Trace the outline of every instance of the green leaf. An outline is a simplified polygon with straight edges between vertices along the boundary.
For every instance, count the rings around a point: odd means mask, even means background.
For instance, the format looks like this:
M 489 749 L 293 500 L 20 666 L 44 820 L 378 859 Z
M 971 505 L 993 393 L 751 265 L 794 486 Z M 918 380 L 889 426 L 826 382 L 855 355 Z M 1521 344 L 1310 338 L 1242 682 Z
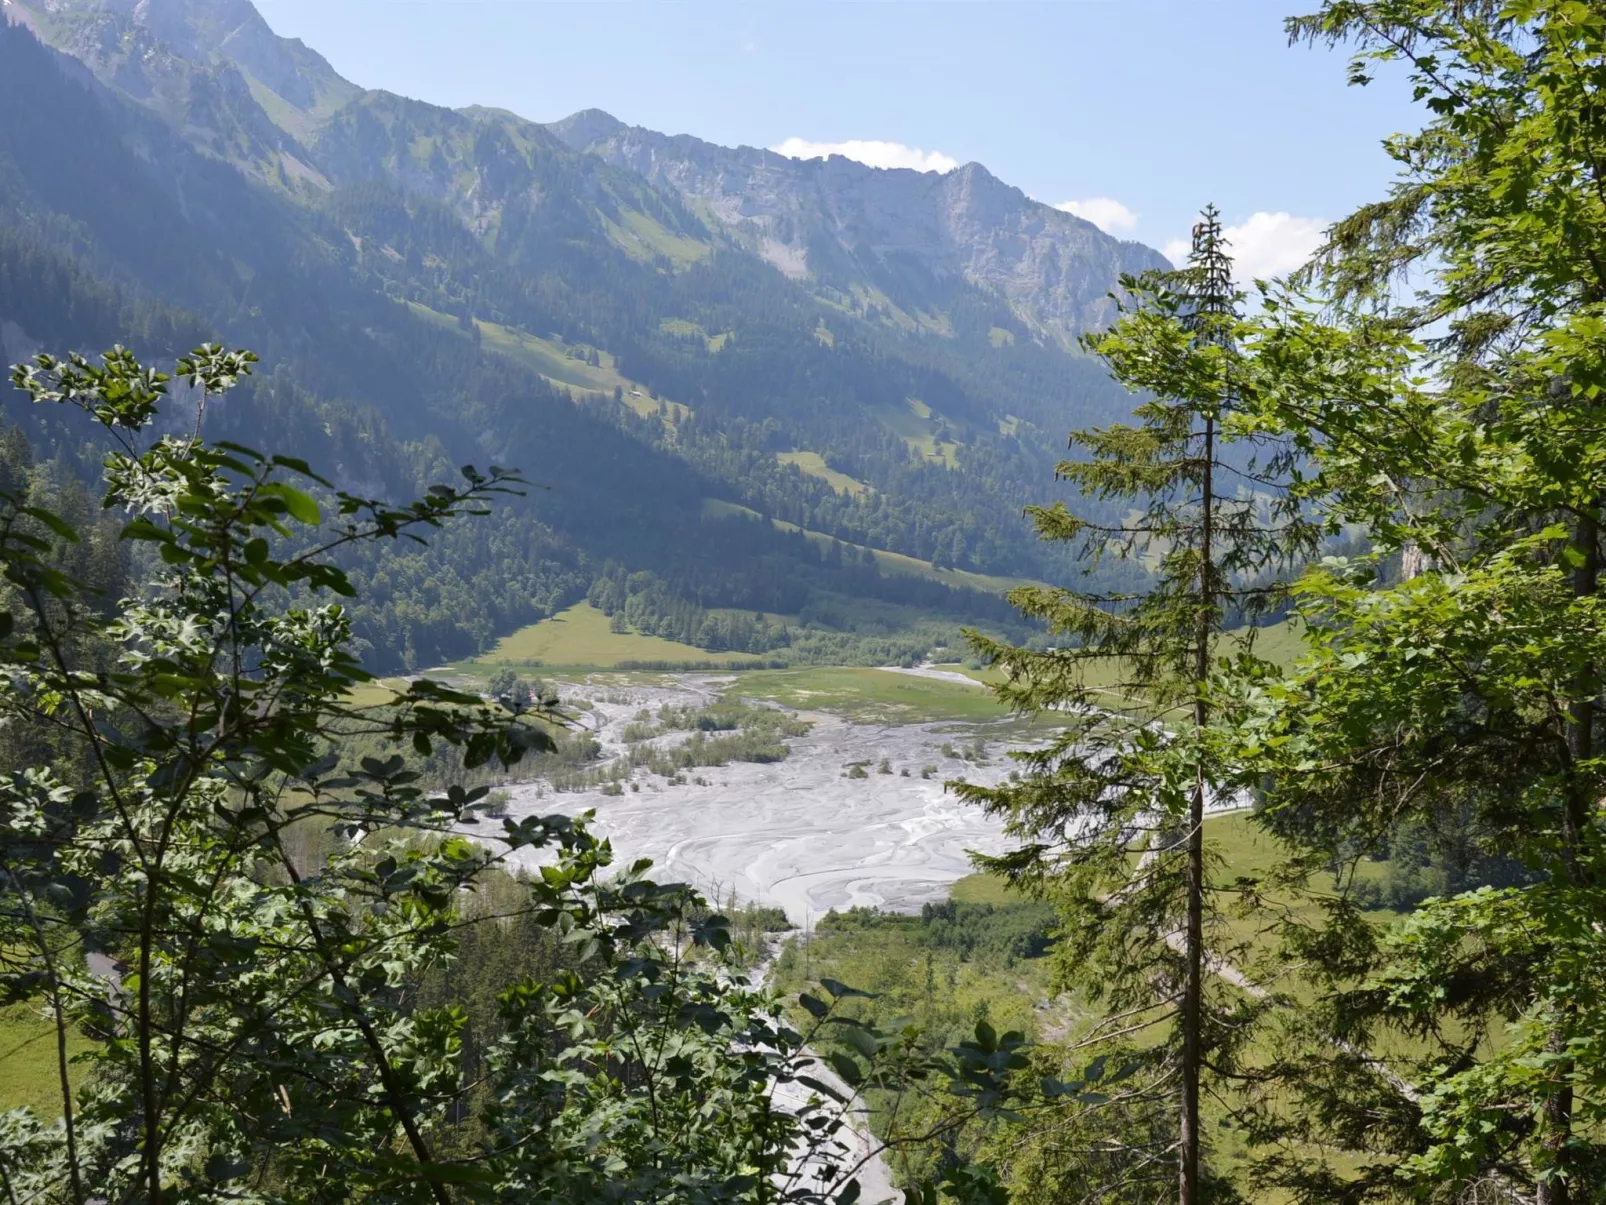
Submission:
M 79 542 L 79 536 L 73 527 L 51 511 L 41 507 L 25 506 L 20 508 L 20 512 L 31 517 L 43 524 L 60 537 L 74 543 Z
M 419 1173 L 425 1179 L 433 1183 L 488 1186 L 496 1183 L 498 1177 L 492 1169 L 475 1165 L 451 1163 L 424 1163 L 419 1165 Z
M 835 999 L 856 998 L 875 999 L 875 994 L 850 987 L 832 978 L 822 978 L 819 984 Z
M 826 1061 L 840 1078 L 851 1087 L 857 1087 L 863 1080 L 863 1073 L 858 1063 L 848 1054 L 838 1051 L 831 1051 L 826 1056 Z
M 309 526 L 318 526 L 321 522 L 321 513 L 315 501 L 308 495 L 293 487 L 281 483 L 276 486 L 274 491 L 283 501 L 287 511 L 292 517 Z

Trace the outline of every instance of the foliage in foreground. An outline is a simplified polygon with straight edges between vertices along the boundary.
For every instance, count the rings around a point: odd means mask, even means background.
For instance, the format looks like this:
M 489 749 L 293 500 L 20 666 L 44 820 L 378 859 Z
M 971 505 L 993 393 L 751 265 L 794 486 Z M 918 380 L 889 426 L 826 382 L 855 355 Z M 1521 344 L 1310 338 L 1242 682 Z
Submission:
M 351 689 L 371 679 L 349 650 L 348 580 L 330 558 L 345 546 L 402 538 L 476 512 L 520 482 L 496 469 L 399 507 L 335 491 L 299 462 L 185 434 L 152 435 L 169 382 L 119 348 L 102 361 L 38 359 L 15 379 L 37 402 L 81 409 L 107 437 L 105 508 L 120 521 L 119 540 L 149 547 L 161 575 L 137 596 L 113 603 L 76 578 L 61 551 L 81 537 L 60 515 L 15 492 L 0 497 L 0 549 L 8 608 L 0 623 L 0 653 L 10 680 L 0 702 L 8 726 L 52 733 L 67 755 L 8 773 L 0 790 L 0 990 L 46 1010 L 56 1030 L 61 1117 L 53 1126 L 23 1109 L 0 1116 L 0 1186 L 13 1202 L 404 1201 L 852 1201 L 866 1151 L 848 1141 L 856 1084 L 919 1081 L 967 1115 L 1000 1107 L 1016 1059 L 989 1038 L 947 1060 L 916 1051 L 911 1034 L 883 1034 L 835 1007 L 847 987 L 804 1000 L 814 1024 L 797 1031 L 774 999 L 732 973 L 728 923 L 687 887 L 647 881 L 645 862 L 614 872 L 608 845 L 565 816 L 508 821 L 487 841 L 464 839 L 489 801 L 487 786 L 428 792 L 397 750 L 457 749 L 465 770 L 551 748 L 564 717 L 549 694 L 521 700 L 523 714 L 423 679 L 382 707 L 353 705 Z M 478 1082 L 464 1082 L 463 1009 L 447 999 L 422 1007 L 414 989 L 455 952 L 465 918 L 499 919 L 462 905 L 492 865 L 522 850 L 541 861 L 508 915 L 530 918 L 562 946 L 560 964 L 528 969 L 500 995 L 500 1037 L 477 1054 Z M 252 356 L 204 346 L 177 366 L 201 413 L 250 368 Z M 836 1079 L 821 1078 L 807 1044 L 824 1029 L 842 1031 L 856 1054 L 832 1058 Z M 66 1059 L 76 1030 L 96 1037 L 75 1092 Z M 333 843 L 295 840 L 309 826 L 330 831 Z M 345 744 L 382 752 L 346 759 Z
M 1424 129 L 1388 140 L 1400 174 L 1389 196 L 1338 222 L 1299 287 L 1262 286 L 1258 312 L 1230 327 L 1231 404 L 1214 412 L 1227 439 L 1283 441 L 1296 452 L 1266 486 L 1329 535 L 1366 530 L 1371 553 L 1312 565 L 1292 589 L 1311 647 L 1289 674 L 1243 658 L 1161 678 L 1204 701 L 1190 733 L 1133 732 L 1071 750 L 1071 769 L 1041 758 L 1020 786 L 979 795 L 1037 843 L 1007 866 L 1061 894 L 1061 908 L 1102 938 L 1089 952 L 1154 993 L 1111 996 L 1110 1023 L 1148 1024 L 1143 1006 L 1187 1012 L 1188 992 L 1165 949 L 1183 929 L 1176 906 L 1131 916 L 1153 874 L 1105 850 L 1102 881 L 1088 876 L 1116 803 L 1146 785 L 1153 795 L 1114 817 L 1133 832 L 1177 812 L 1178 780 L 1154 774 L 1188 753 L 1209 782 L 1253 786 L 1261 822 L 1296 851 L 1274 877 L 1234 885 L 1284 937 L 1276 964 L 1216 966 L 1226 1001 L 1212 1038 L 1245 1055 L 1222 1089 L 1253 1149 L 1244 1189 L 1303 1202 L 1490 1201 L 1569 1205 L 1606 1192 L 1606 944 L 1606 762 L 1600 712 L 1606 662 L 1601 580 L 1606 492 L 1606 107 L 1600 103 L 1606 11 L 1574 0 L 1333 0 L 1288 26 L 1293 38 L 1354 45 L 1350 81 L 1363 85 L 1382 64 L 1402 63 L 1429 116 Z M 1142 641 L 1165 589 L 1102 615 L 1029 593 L 1022 596 L 1078 639 L 1058 658 L 990 646 L 1015 679 L 1001 693 L 1019 705 L 1098 704 L 1067 669 L 1091 653 L 1146 654 L 1174 667 L 1177 646 Z M 1006 1172 L 1087 1193 L 1104 1155 L 1111 1199 L 1145 1199 L 1131 1176 L 1147 1170 L 1141 1117 L 1123 1118 L 1118 1147 L 1085 1140 L 1112 1121 L 1075 1106 L 1047 1140 L 1028 1143 Z M 1210 396 L 1210 354 L 1190 338 L 1189 313 L 1151 297 L 1105 341 L 1123 375 L 1167 398 Z M 1479 875 L 1450 880 L 1397 926 L 1376 926 L 1361 914 L 1345 863 L 1426 836 L 1442 851 L 1458 844 Z M 1069 472 L 1159 496 L 1162 406 L 1151 402 L 1143 429 L 1114 428 Z M 1195 492 L 1176 512 L 1161 585 L 1198 600 L 1212 568 L 1202 553 L 1192 574 L 1165 570 L 1208 539 L 1210 500 L 1194 472 Z M 1156 1151 L 1180 1151 L 1186 1181 L 1187 1145 L 1169 1125 L 1155 1129 Z M 1076 533 L 1064 512 L 1043 512 L 1045 535 Z M 1302 906 L 1273 914 L 1271 898 L 1303 891 Z M 1208 442 L 1207 414 L 1177 433 Z M 1255 565 L 1241 564 L 1235 583 L 1253 587 Z M 1314 887 L 1336 865 L 1339 890 Z

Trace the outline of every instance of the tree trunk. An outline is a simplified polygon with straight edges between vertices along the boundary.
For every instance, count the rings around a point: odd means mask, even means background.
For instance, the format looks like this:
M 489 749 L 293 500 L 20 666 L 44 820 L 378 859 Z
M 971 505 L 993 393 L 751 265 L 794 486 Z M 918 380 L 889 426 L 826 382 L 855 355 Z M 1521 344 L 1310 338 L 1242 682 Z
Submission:
M 1569 710 L 1567 741 L 1571 774 L 1564 796 L 1561 823 L 1563 870 L 1571 887 L 1584 887 L 1586 874 L 1582 859 L 1591 795 L 1590 787 L 1578 768 L 1593 756 L 1595 699 L 1600 686 L 1595 675 L 1586 671 L 1575 684 Z M 1570 1139 L 1574 1100 L 1571 1060 L 1555 1063 L 1555 1082 L 1542 1107 L 1543 1144 L 1561 1177 L 1540 1183 L 1536 1197 L 1536 1205 L 1570 1205 L 1572 1200 L 1566 1147 Z M 1572 583 L 1575 596 L 1589 597 L 1598 591 L 1600 573 L 1599 520 L 1592 515 L 1579 521 L 1573 544 L 1583 560 L 1574 570 Z M 1546 1044 L 1547 1053 L 1562 1054 L 1566 1051 L 1575 1010 L 1568 1008 L 1555 1022 Z
M 1184 944 L 1184 981 L 1180 1023 L 1182 1032 L 1181 1098 L 1179 1136 L 1179 1205 L 1199 1205 L 1199 1156 L 1201 1129 L 1199 1110 L 1203 1009 L 1203 898 L 1204 892 L 1203 823 L 1207 793 L 1207 778 L 1201 749 L 1189 811 L 1187 834 L 1187 890 Z M 1199 586 L 1199 615 L 1195 651 L 1195 695 L 1194 720 L 1197 732 L 1202 733 L 1210 718 L 1206 692 L 1215 623 L 1212 562 L 1214 420 L 1207 416 L 1203 436 L 1203 452 Z
M 1182 1047 L 1179 1170 L 1179 1200 L 1182 1205 L 1197 1205 L 1199 1198 L 1199 1148 L 1200 1144 L 1199 1089 L 1202 1043 L 1203 937 L 1202 931 L 1203 861 L 1202 825 L 1204 810 L 1205 788 L 1202 765 L 1189 812 L 1187 908 L 1184 957 L 1185 977 L 1181 1015 Z

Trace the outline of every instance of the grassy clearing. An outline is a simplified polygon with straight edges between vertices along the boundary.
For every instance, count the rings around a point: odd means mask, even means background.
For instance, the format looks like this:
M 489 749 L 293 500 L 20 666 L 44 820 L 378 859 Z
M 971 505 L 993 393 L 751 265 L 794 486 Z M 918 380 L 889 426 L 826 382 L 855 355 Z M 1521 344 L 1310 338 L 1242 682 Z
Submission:
M 683 319 L 672 318 L 660 320 L 659 330 L 670 335 L 683 338 L 694 338 L 702 340 L 709 354 L 717 353 L 732 336 L 732 332 L 722 332 L 711 335 L 699 324 Z
M 391 702 L 400 694 L 405 693 L 408 689 L 408 679 L 393 677 L 377 679 L 372 682 L 358 686 L 347 692 L 346 701 L 353 706 L 362 707 L 382 706 Z
M 701 517 L 704 521 L 737 518 L 759 520 L 763 517 L 756 511 L 740 504 L 712 498 L 703 498 L 701 505 Z
M 1286 669 L 1305 651 L 1305 641 L 1302 626 L 1291 620 L 1286 619 L 1276 623 L 1253 629 L 1242 629 L 1230 634 L 1257 656 Z
M 1083 680 L 1095 693 L 1095 700 L 1112 709 L 1148 719 L 1158 719 L 1169 727 L 1182 728 L 1191 725 L 1191 703 L 1160 714 L 1143 698 L 1126 685 L 1130 680 L 1133 667 L 1112 657 L 1085 661 L 1082 668 Z M 1284 668 L 1290 667 L 1305 649 L 1303 635 L 1293 621 L 1284 620 L 1264 627 L 1238 629 L 1224 634 L 1218 643 L 1217 656 L 1232 657 L 1248 649 L 1256 656 Z M 970 671 L 955 666 L 945 666 L 989 684 L 1000 681 L 997 670 Z
M 883 573 L 898 573 L 925 578 L 951 585 L 993 593 L 1004 594 L 1025 582 L 1019 579 L 983 574 L 960 569 L 939 568 L 926 561 L 898 553 L 874 550 L 876 562 Z
M 569 355 L 570 346 L 555 338 L 542 338 L 521 330 L 482 320 L 476 320 L 483 346 L 536 372 L 554 383 L 598 393 L 611 393 L 616 386 L 628 392 L 634 385 L 616 371 L 612 354 L 598 349 L 599 366 L 592 366 L 585 361 Z M 407 306 L 412 313 L 438 326 L 458 329 L 458 319 L 415 302 L 408 302 Z
M 847 475 L 830 468 L 821 455 L 810 451 L 792 451 L 775 454 L 780 463 L 797 466 L 804 474 L 825 480 L 838 495 L 844 494 L 856 497 L 871 491 L 871 487 Z
M 535 372 L 553 384 L 600 397 L 612 397 L 616 389 L 621 393 L 623 402 L 643 417 L 658 412 L 659 400 L 648 396 L 645 387 L 619 374 L 613 354 L 604 350 L 568 344 L 557 338 L 543 338 L 518 329 L 476 319 L 482 346 Z M 409 310 L 417 316 L 443 328 L 459 329 L 457 319 L 414 302 L 407 302 Z M 692 414 L 689 406 L 669 401 L 670 416 L 678 422 Z M 582 355 L 595 349 L 599 363 L 592 366 Z
M 1000 906 L 1023 902 L 1025 898 L 1021 893 L 1011 888 L 1002 877 L 990 873 L 978 872 L 957 880 L 950 889 L 950 898 L 962 903 L 989 904 Z
M 658 637 L 612 631 L 609 617 L 585 601 L 560 613 L 505 637 L 487 654 L 453 667 L 469 674 L 488 674 L 501 667 L 542 666 L 607 669 L 626 661 L 654 661 L 704 663 L 752 662 L 751 654 L 714 652 Z
M 47 1121 L 61 1115 L 61 1098 L 59 1088 L 55 1028 L 33 1005 L 22 1003 L 0 1008 L 0 1112 L 26 1105 Z M 94 1046 L 91 1040 L 71 1030 L 68 1043 L 69 1057 L 86 1052 Z M 75 1087 L 82 1076 L 79 1068 L 69 1067 L 69 1076 Z
M 959 674 L 985 686 L 992 686 L 1005 680 L 1002 671 L 992 666 L 976 669 L 972 669 L 959 662 L 933 663 L 933 668 L 946 672 Z
M 796 669 L 746 672 L 740 675 L 728 692 L 730 696 L 759 698 L 801 710 L 828 711 L 862 723 L 912 723 L 936 720 L 993 721 L 1009 718 L 1010 713 L 987 692 L 955 683 L 861 667 L 808 667 Z
M 1016 1023 L 1046 1042 L 1073 1042 L 1082 1036 L 1099 1011 L 1076 994 L 1054 996 L 1046 959 L 950 961 L 941 950 L 933 956 L 918 917 L 863 918 L 851 915 L 836 923 L 821 923 L 808 954 L 814 980 L 824 973 L 879 994 L 878 1007 L 910 1015 L 950 1038 L 960 1020 L 986 1016 L 1000 1028 Z M 1245 813 L 1216 816 L 1207 821 L 1207 838 L 1221 861 L 1214 873 L 1216 883 L 1226 885 L 1238 877 L 1262 877 L 1282 860 L 1286 852 Z M 1032 903 L 996 876 L 978 872 L 956 881 L 949 897 L 960 905 L 989 905 L 996 910 L 1010 910 Z M 1213 1098 L 1206 1106 L 1217 1166 L 1231 1175 L 1244 1172 L 1250 1153 L 1241 1132 L 1218 1125 L 1226 1119 L 1221 1100 Z M 1230 935 L 1247 939 L 1253 954 L 1267 955 L 1273 947 L 1265 918 L 1246 918 Z M 1393 1035 L 1381 1035 L 1372 1050 L 1386 1058 L 1423 1054 L 1426 1045 Z M 1355 1169 L 1360 1159 L 1352 1152 L 1329 1150 L 1325 1154 L 1340 1173 Z M 789 986 L 798 982 L 802 951 L 794 945 L 785 962 Z M 1272 896 L 1272 902 L 1315 917 L 1315 907 Z M 1384 866 L 1373 862 L 1358 869 L 1361 876 L 1384 874 Z M 1396 918 L 1396 913 L 1381 911 L 1371 914 L 1380 925 Z M 1277 1205 L 1292 1198 L 1273 1194 L 1254 1198 Z M 1252 1065 L 1263 1052 L 1255 1042 L 1246 1054 Z M 1228 1091 L 1229 1102 L 1241 1103 L 1236 1093 Z
M 484 346 L 537 372 L 553 382 L 599 393 L 611 393 L 617 386 L 627 393 L 636 386 L 616 371 L 611 353 L 598 351 L 599 365 L 594 366 L 569 354 L 570 346 L 556 339 L 541 338 L 517 329 L 479 320 L 477 324 Z
M 918 577 L 955 587 L 979 590 L 990 593 L 1003 594 L 1026 582 L 1020 579 L 983 574 L 959 569 L 938 568 L 928 561 L 903 554 L 869 548 L 882 574 L 898 574 Z M 702 503 L 702 517 L 706 520 L 717 520 L 735 517 L 761 519 L 760 513 L 740 504 L 706 497 Z M 800 532 L 816 547 L 827 547 L 834 541 L 831 536 L 804 528 L 780 519 L 771 519 L 772 525 L 785 532 Z M 863 551 L 866 546 L 843 541 L 844 548 Z
M 1262 879 L 1290 855 L 1282 843 L 1259 826 L 1248 812 L 1212 817 L 1206 821 L 1205 834 L 1211 856 L 1218 860 L 1212 877 L 1219 886 L 1228 887 L 1238 877 Z M 1251 958 L 1266 956 L 1276 947 L 1275 926 L 1285 917 L 1314 925 L 1321 920 L 1321 908 L 1315 900 L 1303 896 L 1297 899 L 1289 892 L 1273 890 L 1266 893 L 1267 908 L 1252 915 L 1233 917 L 1229 922 L 1230 938 L 1247 946 Z M 1363 859 L 1347 872 L 1354 882 L 1383 879 L 1389 869 L 1384 862 Z M 1322 874 L 1309 884 L 1312 891 L 1324 893 L 1337 892 L 1338 884 L 1332 875 Z M 1398 919 L 1402 914 L 1387 908 L 1367 911 L 1365 916 L 1381 926 Z
M 887 405 L 878 407 L 875 412 L 878 420 L 901 439 L 913 450 L 929 461 L 941 463 L 956 469 L 959 444 L 953 440 L 939 441 L 935 434 L 940 419 L 924 401 L 909 396 L 902 407 Z
M 631 208 L 621 208 L 622 222 L 615 222 L 605 216 L 603 220 L 609 239 L 634 258 L 643 259 L 667 258 L 676 269 L 685 269 L 705 257 L 713 250 L 709 245 L 669 230 L 638 210 Z
M 939 568 L 928 561 L 897 553 L 876 549 L 870 549 L 881 572 L 919 577 L 949 585 L 1003 594 L 1021 584 L 1020 580 L 976 573 L 966 570 Z M 801 531 L 812 544 L 823 547 L 831 545 L 832 536 L 800 528 L 783 520 L 775 519 L 771 521 L 778 529 L 790 532 Z M 843 542 L 846 548 L 863 550 L 865 546 Z

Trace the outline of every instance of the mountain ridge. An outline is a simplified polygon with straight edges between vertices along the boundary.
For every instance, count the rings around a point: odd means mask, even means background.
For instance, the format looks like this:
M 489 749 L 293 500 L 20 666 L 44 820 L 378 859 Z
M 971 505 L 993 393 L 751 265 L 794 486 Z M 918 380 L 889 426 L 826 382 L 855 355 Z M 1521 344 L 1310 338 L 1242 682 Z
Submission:
M 808 282 L 834 302 L 900 327 L 941 335 L 946 281 L 956 278 L 997 295 L 1032 334 L 1072 348 L 1079 334 L 1109 322 L 1116 306 L 1110 295 L 1121 275 L 1169 266 L 1159 251 L 1106 234 L 1088 221 L 1033 200 L 974 161 L 943 174 L 870 167 L 839 156 L 804 161 L 754 147 L 724 147 L 691 135 L 669 135 L 623 122 L 600 109 L 582 110 L 555 123 L 537 123 L 506 111 L 476 106 L 455 110 L 347 82 L 318 52 L 275 33 L 249 0 L 3 0 L 6 13 L 90 68 L 103 82 L 201 137 L 204 149 L 289 192 L 328 191 L 353 174 L 330 133 L 363 106 L 432 113 L 431 124 L 441 125 L 449 112 L 529 141 L 533 129 L 547 130 L 561 145 L 637 175 L 686 202 L 713 234 L 727 236 L 793 279 Z M 436 180 L 434 195 L 471 212 L 467 197 L 446 198 Z
M 446 532 L 428 552 L 384 571 L 364 637 L 389 667 L 452 659 L 580 597 L 600 576 L 635 584 L 676 638 L 696 635 L 702 614 L 724 608 L 791 614 L 862 639 L 916 616 L 999 623 L 1010 614 L 1001 598 L 883 575 L 874 550 L 997 578 L 1065 581 L 1079 569 L 1074 555 L 1035 540 L 1020 505 L 1049 491 L 1064 430 L 1121 419 L 1131 403 L 1094 360 L 1069 350 L 1074 332 L 1099 319 L 1086 300 L 1118 286 L 1117 241 L 1035 204 L 978 167 L 942 177 L 880 172 L 839 158 L 817 164 L 650 133 L 631 136 L 659 156 L 658 183 L 622 161 L 622 147 L 577 149 L 564 140 L 631 129 L 600 113 L 560 130 L 486 107 L 458 111 L 341 81 L 323 59 L 245 18 L 246 0 L 0 0 L 0 248 L 26 269 L 0 297 L 6 344 L 96 351 L 111 327 L 74 325 L 66 299 L 109 280 L 132 298 L 119 312 L 179 306 L 211 337 L 261 352 L 261 381 L 216 419 L 232 438 L 330 466 L 341 487 L 405 497 L 463 462 L 516 464 L 545 488 L 513 502 L 493 534 Z M 1020 265 L 1026 292 L 1046 260 L 1084 276 L 1056 329 L 978 277 Z M 758 163 L 774 177 L 767 214 L 723 220 L 700 181 L 725 168 L 738 183 Z M 1022 220 L 1076 233 L 1106 258 L 1034 252 Z M 250 57 L 306 78 L 275 81 L 299 109 L 237 62 Z M 767 234 L 803 258 L 791 275 L 754 250 Z M 7 408 L 46 447 L 58 446 L 45 418 Z M 908 194 L 925 206 L 923 223 L 896 230 Z M 973 227 L 979 239 L 962 254 L 953 239 Z M 115 336 L 138 345 L 148 321 Z
M 1003 296 L 1026 325 L 1068 344 L 1081 331 L 1103 325 L 1112 318 L 1111 284 L 1123 274 L 1170 267 L 1164 256 L 1140 243 L 1116 239 L 1085 220 L 1032 199 L 973 161 L 944 173 L 867 166 L 841 155 L 803 161 L 755 147 L 724 147 L 691 135 L 668 135 L 625 123 L 600 109 L 586 109 L 547 126 L 570 147 L 631 169 L 653 183 L 671 187 L 764 258 L 794 279 L 814 276 L 824 284 L 854 286 L 848 263 L 872 281 L 886 277 L 888 256 L 909 256 L 938 278 L 952 273 Z M 834 238 L 835 246 L 822 248 L 815 239 L 823 234 Z M 818 201 L 818 213 L 807 212 L 808 199 Z M 822 264 L 811 266 L 811 250 Z

